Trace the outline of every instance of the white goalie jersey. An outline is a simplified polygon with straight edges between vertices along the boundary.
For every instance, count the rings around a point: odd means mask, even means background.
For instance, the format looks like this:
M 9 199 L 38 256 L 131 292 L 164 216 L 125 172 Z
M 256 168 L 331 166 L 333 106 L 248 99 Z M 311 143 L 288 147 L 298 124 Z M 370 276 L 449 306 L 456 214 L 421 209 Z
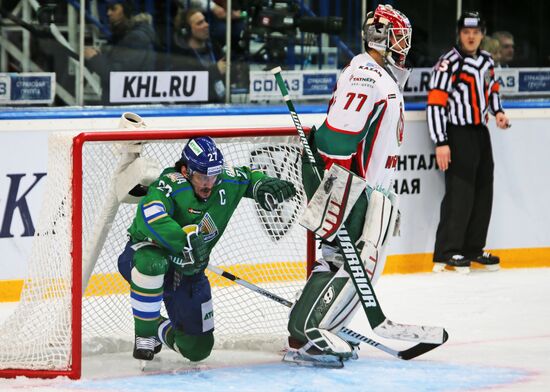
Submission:
M 404 106 L 402 93 L 394 80 L 386 70 L 375 62 L 369 54 L 364 53 L 354 57 L 349 65 L 343 69 L 330 102 L 327 118 L 316 134 L 316 142 L 319 151 L 327 163 L 327 167 L 337 163 L 366 179 L 371 186 L 389 190 L 394 171 L 397 165 L 399 148 L 403 140 L 404 124 Z

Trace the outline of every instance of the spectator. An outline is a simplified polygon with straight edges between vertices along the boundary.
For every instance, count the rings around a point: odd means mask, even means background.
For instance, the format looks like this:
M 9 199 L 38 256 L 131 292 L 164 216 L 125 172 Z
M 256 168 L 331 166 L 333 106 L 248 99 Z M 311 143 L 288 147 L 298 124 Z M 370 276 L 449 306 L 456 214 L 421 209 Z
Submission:
M 488 36 L 487 36 L 483 38 L 481 45 L 481 49 L 486 51 L 491 54 L 491 56 L 496 65 L 500 63 L 500 43 L 497 38 L 492 38 Z
M 208 71 L 209 75 L 209 102 L 223 102 L 225 98 L 225 91 L 224 76 L 226 72 L 226 61 L 219 46 L 215 45 L 210 39 L 209 25 L 206 21 L 204 14 L 198 9 L 193 8 L 188 10 L 180 10 L 175 19 L 176 35 L 174 41 L 175 45 L 171 62 L 171 66 L 172 70 L 177 71 L 183 70 L 188 71 Z
M 107 0 L 107 13 L 112 34 L 107 44 L 101 48 L 85 47 L 84 54 L 87 67 L 100 75 L 102 88 L 102 103 L 109 104 L 110 71 L 154 71 L 156 62 L 155 41 L 155 34 L 152 24 L 152 16 L 146 13 L 134 14 L 133 0 Z
M 224 47 L 226 42 L 226 30 L 227 4 L 226 0 L 191 0 L 191 4 L 202 11 L 211 25 L 211 32 L 212 40 L 222 47 Z M 233 0 L 232 2 L 231 21 L 231 34 L 232 50 L 237 52 L 240 48 L 238 44 L 244 28 L 244 22 L 242 18 L 243 14 L 240 0 Z
M 499 41 L 500 45 L 500 57 L 499 62 L 495 62 L 497 66 L 505 67 L 509 67 L 511 62 L 513 62 L 514 58 L 514 50 L 515 46 L 514 42 L 514 38 L 512 34 L 506 31 L 498 31 L 493 33 L 493 37 Z
M 499 93 L 499 86 L 494 77 L 494 63 L 488 53 L 479 49 L 485 33 L 485 25 L 477 12 L 465 12 L 458 21 L 458 44 L 440 58 L 431 75 L 427 110 L 428 126 L 431 137 L 435 144 L 436 161 L 440 170 L 445 172 L 445 194 L 441 204 L 439 225 L 437 230 L 433 260 L 435 272 L 443 271 L 448 265 L 459 272 L 468 272 L 472 261 L 494 271 L 499 268 L 499 258 L 484 251 L 491 214 L 493 198 L 493 178 L 494 166 L 490 136 L 487 124 L 489 112 L 495 116 L 497 126 L 505 130 L 510 124 L 502 108 Z

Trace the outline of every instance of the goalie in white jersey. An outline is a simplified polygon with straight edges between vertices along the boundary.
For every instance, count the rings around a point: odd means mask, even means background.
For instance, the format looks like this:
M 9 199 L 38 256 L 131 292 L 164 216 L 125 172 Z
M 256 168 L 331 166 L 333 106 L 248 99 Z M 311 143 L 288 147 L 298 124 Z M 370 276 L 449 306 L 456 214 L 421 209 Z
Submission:
M 355 355 L 353 347 L 335 333 L 350 321 L 359 305 L 359 299 L 349 276 L 345 270 L 343 258 L 332 239 L 343 221 L 374 284 L 382 272 L 385 264 L 384 249 L 395 228 L 398 214 L 397 197 L 391 192 L 392 180 L 398 160 L 399 148 L 403 140 L 404 122 L 404 108 L 402 90 L 410 72 L 405 67 L 405 58 L 410 48 L 412 29 L 407 16 L 387 5 L 379 5 L 374 12 L 368 14 L 362 30 L 366 53 L 356 55 L 342 71 L 330 102 L 327 117 L 321 127 L 310 134 L 310 144 L 316 156 L 318 171 L 325 174 L 322 187 L 307 160 L 303 158 L 303 182 L 310 202 L 301 223 L 322 238 L 322 256 L 315 264 L 311 275 L 290 315 L 288 329 L 290 333 L 289 350 L 285 356 L 286 361 L 333 367 L 343 367 L 342 361 Z M 339 210 L 334 212 L 323 207 L 339 203 Z M 321 191 L 329 186 L 332 192 Z M 340 188 L 341 198 L 336 199 Z

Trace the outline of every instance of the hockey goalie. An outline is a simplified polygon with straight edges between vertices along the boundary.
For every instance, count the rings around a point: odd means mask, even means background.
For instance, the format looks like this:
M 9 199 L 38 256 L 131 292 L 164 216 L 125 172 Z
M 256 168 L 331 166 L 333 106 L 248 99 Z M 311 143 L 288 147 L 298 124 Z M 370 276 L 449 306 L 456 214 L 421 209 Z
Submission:
M 396 195 L 390 191 L 400 145 L 403 139 L 404 117 L 402 90 L 409 73 L 404 66 L 406 56 L 410 48 L 412 28 L 406 16 L 389 5 L 379 5 L 374 12 L 368 14 L 362 30 L 366 53 L 355 56 L 347 67 L 343 69 L 329 104 L 328 114 L 320 128 L 310 133 L 309 141 L 316 158 L 316 166 L 304 158 L 302 167 L 304 185 L 309 201 L 308 207 L 301 221 L 302 225 L 315 233 L 321 240 L 321 256 L 314 265 L 311 275 L 291 312 L 288 325 L 290 347 L 284 357 L 285 361 L 328 367 L 342 367 L 344 360 L 356 357 L 355 346 L 337 335 L 337 331 L 349 322 L 358 308 L 359 300 L 354 286 L 345 268 L 344 258 L 334 239 L 338 230 L 344 223 L 374 286 L 384 269 L 386 245 L 397 226 L 398 208 Z M 324 175 L 320 186 L 313 167 Z

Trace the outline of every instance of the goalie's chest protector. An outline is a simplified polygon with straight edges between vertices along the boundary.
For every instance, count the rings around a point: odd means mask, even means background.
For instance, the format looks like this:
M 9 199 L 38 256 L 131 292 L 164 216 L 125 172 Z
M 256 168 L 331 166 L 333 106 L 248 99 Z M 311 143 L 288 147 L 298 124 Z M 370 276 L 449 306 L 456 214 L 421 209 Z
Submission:
M 354 156 L 357 174 L 365 178 L 371 186 L 389 189 L 398 160 L 399 148 L 403 140 L 404 132 L 404 104 L 402 94 L 398 86 L 388 72 L 376 63 L 367 52 L 354 57 L 348 67 L 343 70 L 333 96 L 327 117 L 327 124 L 332 131 L 347 136 L 346 140 L 350 143 L 348 152 Z
M 202 233 L 205 234 L 205 239 L 213 247 L 223 233 L 230 219 L 247 189 L 250 181 L 237 178 L 232 178 L 224 172 L 220 176 L 212 191 L 211 196 L 205 201 L 201 200 L 197 198 L 191 185 L 189 182 L 182 184 L 178 190 L 174 191 L 171 197 L 174 203 L 174 211 L 172 217 L 182 227 L 192 224 L 198 225 Z

